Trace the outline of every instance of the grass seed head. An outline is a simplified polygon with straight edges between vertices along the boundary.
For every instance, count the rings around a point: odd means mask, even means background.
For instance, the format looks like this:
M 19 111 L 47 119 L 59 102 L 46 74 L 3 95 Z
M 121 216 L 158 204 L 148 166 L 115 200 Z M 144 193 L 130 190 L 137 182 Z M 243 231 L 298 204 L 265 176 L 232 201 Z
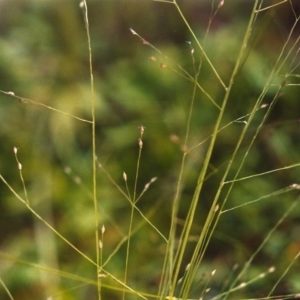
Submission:
M 143 145 L 142 139 L 140 138 L 139 137 L 138 142 L 140 149 L 142 149 Z

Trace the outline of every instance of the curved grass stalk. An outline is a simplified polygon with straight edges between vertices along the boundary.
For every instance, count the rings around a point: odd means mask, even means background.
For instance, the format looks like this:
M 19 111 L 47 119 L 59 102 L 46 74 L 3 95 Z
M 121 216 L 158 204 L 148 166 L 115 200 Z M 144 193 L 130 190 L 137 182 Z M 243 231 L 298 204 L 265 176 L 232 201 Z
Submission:
M 44 104 L 25 98 L 19 96 L 14 94 L 13 92 L 7 92 L 0 90 L 1 93 L 8 95 L 15 98 L 22 103 L 26 104 L 37 105 L 35 106 L 40 106 L 58 113 L 71 117 L 80 121 L 92 124 L 92 121 L 84 119 L 60 110 Z

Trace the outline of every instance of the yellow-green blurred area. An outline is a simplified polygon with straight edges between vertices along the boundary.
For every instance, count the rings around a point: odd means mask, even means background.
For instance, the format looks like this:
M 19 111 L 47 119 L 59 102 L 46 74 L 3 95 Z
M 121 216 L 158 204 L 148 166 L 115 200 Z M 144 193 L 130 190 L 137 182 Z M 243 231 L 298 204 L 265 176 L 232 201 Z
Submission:
M 180 186 L 180 202 L 177 225 L 178 237 L 181 232 L 225 93 L 224 85 L 228 86 L 247 28 L 254 1 L 227 0 L 219 7 L 220 1 L 202 0 L 179 0 L 178 5 L 195 36 L 191 32 L 174 4 L 140 0 L 87 0 L 92 59 L 94 90 L 92 95 L 88 44 L 83 11 L 78 0 L 1 1 L 0 6 L 0 90 L 6 93 L 0 93 L 0 173 L 2 177 L 0 188 L 0 299 L 11 299 L 7 289 L 15 299 L 97 299 L 96 267 L 53 232 L 17 198 L 28 199 L 31 208 L 67 240 L 93 261 L 96 260 L 95 221 L 92 174 L 92 98 L 95 102 L 97 160 L 104 167 L 97 170 L 97 190 L 99 224 L 105 226 L 102 261 L 106 263 L 104 269 L 123 283 L 127 248 L 126 238 L 129 228 L 132 205 L 124 195 L 128 194 L 123 177 L 125 171 L 130 195 L 138 197 L 152 178 L 157 177 L 136 204 L 140 211 L 135 210 L 128 264 L 127 285 L 138 292 L 157 294 L 166 246 L 170 225 L 172 208 L 184 150 L 188 150 Z M 299 39 L 300 28 L 296 21 L 300 14 L 299 0 L 265 1 L 261 3 L 262 10 L 256 14 L 252 34 L 229 97 L 201 195 L 190 237 L 181 268 L 183 276 L 224 173 L 250 114 L 261 95 L 265 108 L 258 109 L 241 144 L 226 181 L 232 180 L 242 163 L 238 178 L 251 177 L 235 183 L 223 209 L 229 209 L 256 200 L 260 200 L 222 214 L 195 279 L 195 287 L 188 298 L 200 299 L 202 289 L 211 288 L 205 297 L 209 299 L 228 289 L 238 272 L 255 252 L 283 215 L 299 197 L 298 189 L 282 194 L 276 192 L 300 182 L 300 168 L 292 165 L 300 163 Z M 274 267 L 274 272 L 230 295 L 228 299 L 265 297 L 282 276 L 274 292 L 278 295 L 298 293 L 300 288 L 299 261 L 295 261 L 283 277 L 286 270 L 300 250 L 300 211 L 298 205 L 277 228 L 251 262 L 251 266 L 239 282 L 247 282 Z M 103 279 L 103 299 L 121 299 L 122 293 L 104 286 L 123 287 L 109 276 Z M 136 190 L 134 191 L 137 168 L 141 125 L 145 127 Z M 185 137 L 194 89 L 195 93 L 188 141 Z M 219 203 L 223 202 L 229 187 L 229 182 L 222 191 Z M 201 64 L 198 80 L 201 89 L 192 82 Z M 195 37 L 200 43 L 211 63 L 207 62 Z M 126 294 L 126 299 L 140 299 L 137 295 Z M 22 164 L 21 175 L 17 161 Z M 213 269 L 217 273 L 210 279 Z M 17 160 L 13 148 L 17 148 Z M 250 177 L 271 171 L 267 174 Z M 151 223 L 146 222 L 143 214 Z

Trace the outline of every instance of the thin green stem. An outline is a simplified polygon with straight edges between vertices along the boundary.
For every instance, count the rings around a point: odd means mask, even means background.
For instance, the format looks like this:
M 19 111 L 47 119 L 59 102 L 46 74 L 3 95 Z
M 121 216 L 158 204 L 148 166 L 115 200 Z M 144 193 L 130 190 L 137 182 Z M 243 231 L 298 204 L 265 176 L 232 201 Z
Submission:
M 97 191 L 97 171 L 96 140 L 96 129 L 95 106 L 95 100 L 94 83 L 93 72 L 92 55 L 92 51 L 90 34 L 89 27 L 88 10 L 86 0 L 82 0 L 84 1 L 80 3 L 83 4 L 83 11 L 86 30 L 87 36 L 88 49 L 89 57 L 90 83 L 91 87 L 91 106 L 92 128 L 92 170 L 93 192 L 94 213 L 95 231 L 95 235 L 96 257 L 97 267 L 96 274 L 98 281 L 98 286 L 97 284 L 98 292 L 98 299 L 101 300 L 101 278 L 98 276 L 101 271 L 100 259 L 99 238 L 99 216 L 98 212 Z
M 174 0 L 174 4 L 177 9 L 177 10 L 181 17 L 187 27 L 189 31 L 193 37 L 198 46 L 201 51 L 201 52 L 211 68 L 213 72 L 216 76 L 220 83 L 226 91 L 227 88 L 225 84 L 221 78 L 217 71 L 212 63 L 204 50 L 204 49 L 196 36 L 194 32 L 187 21 L 182 12 L 176 0 Z
M 212 102 L 214 106 L 220 109 L 220 107 L 216 102 L 209 94 L 199 83 L 197 80 L 198 76 L 195 77 L 188 73 L 183 67 L 178 64 L 177 63 L 177 67 L 178 67 L 180 71 L 177 70 L 169 66 L 164 65 L 164 68 L 168 69 L 178 75 L 188 80 L 197 85 L 197 86 L 202 93 Z M 162 52 L 153 45 L 147 41 L 135 31 L 134 30 L 130 28 L 131 34 L 135 35 L 141 39 L 144 43 L 153 49 L 173 64 L 169 57 L 165 56 Z M 194 68 L 195 70 L 195 65 Z
M 127 176 L 125 172 L 123 172 L 123 178 L 125 182 L 126 189 L 128 196 L 129 199 L 131 199 L 131 196 L 127 181 Z
M 230 293 L 234 291 L 234 288 L 236 288 L 236 285 L 245 273 L 251 264 L 253 260 L 261 250 L 270 238 L 271 236 L 280 225 L 295 208 L 299 201 L 295 201 L 287 210 L 268 233 L 262 242 L 249 259 L 245 264 L 243 268 L 238 275 L 231 285 L 230 290 L 226 293 L 226 297 L 223 299 L 226 299 Z M 269 293 L 272 294 L 273 290 Z
M 231 75 L 228 88 L 226 90 L 221 109 L 214 128 L 213 133 L 205 158 L 202 168 L 199 175 L 197 184 L 192 201 L 192 202 L 183 231 L 180 247 L 179 258 L 177 262 L 177 268 L 174 277 L 176 280 L 173 281 L 173 291 L 175 288 L 175 283 L 177 280 L 180 268 L 190 232 L 199 198 L 209 163 L 212 153 L 223 116 L 235 78 L 238 72 L 251 32 L 255 15 L 255 10 L 258 4 L 258 0 L 256 0 L 254 4 L 248 25 L 235 66 Z M 187 298 L 193 280 L 192 279 L 202 259 L 204 253 L 203 249 L 205 240 L 208 234 L 210 225 L 211 225 L 218 207 L 217 202 L 223 186 L 223 182 L 225 179 L 234 160 L 230 160 L 216 195 L 211 205 L 211 208 L 205 222 L 202 230 L 191 261 L 191 266 L 181 290 L 182 296 L 183 298 Z M 199 253 L 200 248 L 203 250 Z
M 9 299 L 14 300 L 14 299 L 6 285 L 1 278 L 0 276 L 0 283 L 6 292 L 9 298 Z
M 22 164 L 19 162 L 17 154 L 18 149 L 15 147 L 14 146 L 14 151 L 16 160 L 17 162 L 20 175 L 20 178 L 22 182 L 24 193 L 27 206 L 28 204 L 29 206 L 29 200 L 28 198 L 27 191 L 25 183 L 22 172 Z
M 300 250 L 295 256 L 291 262 L 289 264 L 286 269 L 278 279 L 271 290 L 270 291 L 267 297 L 270 298 L 273 293 L 278 285 L 288 272 L 293 265 L 297 261 L 300 256 Z
M 25 200 L 21 197 L 18 194 L 10 185 L 4 178 L 0 173 L 0 178 L 3 182 L 8 188 L 15 196 L 18 200 L 22 202 L 32 214 L 42 222 L 50 229 L 60 238 L 78 253 L 87 260 L 94 265 L 97 266 L 96 262 L 95 262 L 90 258 L 87 256 L 77 248 L 71 243 L 63 236 L 53 227 L 43 218 L 32 208 L 27 204 L 26 200 Z
M 232 183 L 245 180 L 251 179 L 257 177 L 258 177 L 269 174 L 276 172 L 293 168 L 300 166 L 300 163 L 295 163 L 290 165 L 268 171 L 265 172 L 252 175 L 240 178 L 235 178 L 232 180 L 224 181 L 224 184 Z
M 77 248 L 63 236 L 53 227 L 44 219 L 33 209 L 29 206 L 27 204 L 25 200 L 20 197 L 17 193 L 9 184 L 0 173 L 0 178 L 2 181 L 15 196 L 18 200 L 22 202 L 32 214 L 42 222 L 51 230 L 61 239 L 78 253 L 84 258 L 91 263 L 97 267 L 99 267 L 99 263 L 94 261 L 82 252 Z M 127 290 L 135 294 L 144 299 L 147 299 L 140 293 L 135 291 L 109 272 L 101 268 L 100 271 L 113 279 L 114 281 L 118 283 L 122 286 Z M 102 280 L 100 279 L 102 278 L 98 277 L 99 273 L 97 273 L 97 288 L 99 285 L 99 280 Z M 99 241 L 97 241 L 97 248 L 100 249 L 99 246 Z M 98 252 L 100 253 L 99 249 Z
M 176 187 L 176 191 L 175 196 L 173 201 L 172 210 L 171 224 L 167 246 L 164 263 L 162 271 L 163 276 L 160 281 L 159 294 L 161 297 L 165 294 L 167 289 L 168 289 L 169 294 L 172 289 L 172 273 L 174 269 L 174 257 L 176 234 L 176 230 L 177 218 L 179 206 L 181 190 L 183 171 L 184 169 L 187 152 L 183 152 L 182 160 L 178 179 Z M 190 107 L 188 116 L 186 124 L 186 131 L 184 143 L 185 147 L 187 145 L 190 133 L 190 127 L 195 100 L 197 87 L 199 85 L 194 84 L 191 103 L 190 102 Z M 195 72 L 195 77 L 193 81 L 197 84 L 198 77 L 200 73 L 200 65 L 197 73 L 196 71 L 194 57 L 193 54 L 193 50 L 191 51 L 193 64 Z M 167 277 L 167 282 L 168 282 L 165 286 L 164 291 L 162 291 L 162 283 L 166 279 L 163 277 Z M 168 272 L 166 271 L 167 266 L 168 264 Z
M 140 137 L 138 140 L 139 149 L 137 162 L 135 180 L 134 184 L 133 197 L 131 200 L 131 211 L 129 223 L 128 237 L 127 244 L 126 254 L 125 265 L 124 280 L 124 284 L 128 283 L 127 282 L 128 269 L 129 261 L 130 245 L 132 233 L 134 215 L 137 199 L 137 185 L 139 174 L 140 165 L 142 149 L 143 147 L 143 143 L 142 138 L 144 130 L 144 128 L 141 124 L 140 129 Z M 123 293 L 123 295 L 122 299 L 124 300 L 125 298 L 125 293 Z
M 156 203 L 147 214 L 147 217 L 146 217 L 142 220 L 132 229 L 130 237 L 134 235 L 137 232 L 147 223 L 146 220 L 153 216 L 157 211 L 158 207 L 162 204 L 160 202 L 156 202 Z M 128 240 L 129 236 L 127 235 L 120 240 L 118 244 L 115 248 L 109 255 L 106 259 L 104 263 L 103 264 L 103 268 L 106 264 L 110 263 L 109 262 L 114 256 L 125 242 Z
M 129 223 L 128 236 L 127 240 L 126 255 L 125 262 L 124 279 L 124 284 L 128 283 L 127 282 L 128 268 L 129 263 L 129 259 L 130 245 L 132 234 L 133 221 L 134 215 L 134 207 L 132 204 L 131 209 L 131 213 Z M 125 298 L 125 290 L 122 296 L 122 299 L 124 300 Z
M 141 216 L 165 241 L 167 241 L 166 237 L 159 231 L 157 227 L 155 227 L 153 223 L 148 219 L 136 205 L 137 204 L 133 203 L 131 198 L 129 198 L 128 194 L 125 193 L 122 189 L 115 181 L 111 176 L 107 170 L 99 163 L 98 162 L 98 167 L 103 171 L 109 180 L 117 189 L 128 201 L 130 204 L 134 206 L 134 207 Z M 136 199 L 139 200 L 139 198 Z
M 254 200 L 252 200 L 237 206 L 225 210 L 221 210 L 220 213 L 221 214 L 226 213 L 233 210 L 249 205 L 255 203 L 264 199 L 267 199 L 276 196 L 286 193 L 287 193 L 295 189 L 294 187 L 290 186 L 284 188 L 271 193 L 260 197 Z
M 133 194 L 133 198 L 132 200 L 134 204 L 136 204 L 137 194 L 137 184 L 139 175 L 140 165 L 141 156 L 143 144 L 142 137 L 142 133 L 140 137 L 138 140 L 139 150 L 137 162 L 136 171 L 134 186 Z
M 73 118 L 83 122 L 92 124 L 92 121 L 84 119 L 81 118 L 66 112 L 60 110 L 44 104 L 19 96 L 12 92 L 7 92 L 0 90 L 1 93 L 8 95 L 18 100 L 22 103 L 25 104 L 29 104 L 42 107 L 53 111 L 59 113 Z

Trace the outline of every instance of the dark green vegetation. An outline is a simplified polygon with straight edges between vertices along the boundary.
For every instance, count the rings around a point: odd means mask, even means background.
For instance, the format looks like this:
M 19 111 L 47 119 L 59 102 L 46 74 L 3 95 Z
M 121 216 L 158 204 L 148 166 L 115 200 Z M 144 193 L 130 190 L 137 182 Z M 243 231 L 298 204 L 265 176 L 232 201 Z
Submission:
M 116 1 L 92 0 L 87 2 L 91 53 L 87 39 L 85 1 L 79 8 L 79 1 L 14 1 L 0 1 L 0 143 L 1 147 L 0 170 L 0 299 L 99 299 L 101 294 L 103 299 L 132 299 L 176 297 L 186 299 L 222 299 L 285 298 L 292 297 L 300 291 L 300 281 L 298 256 L 300 251 L 299 200 L 300 179 L 299 84 L 300 6 L 297 0 L 253 1 L 227 0 L 223 2 L 207 0 L 160 3 L 148 0 Z M 97 173 L 93 178 L 93 156 Z M 89 65 L 90 54 L 92 58 L 93 72 Z M 94 114 L 90 112 L 94 102 Z M 93 126 L 96 134 L 93 140 Z

